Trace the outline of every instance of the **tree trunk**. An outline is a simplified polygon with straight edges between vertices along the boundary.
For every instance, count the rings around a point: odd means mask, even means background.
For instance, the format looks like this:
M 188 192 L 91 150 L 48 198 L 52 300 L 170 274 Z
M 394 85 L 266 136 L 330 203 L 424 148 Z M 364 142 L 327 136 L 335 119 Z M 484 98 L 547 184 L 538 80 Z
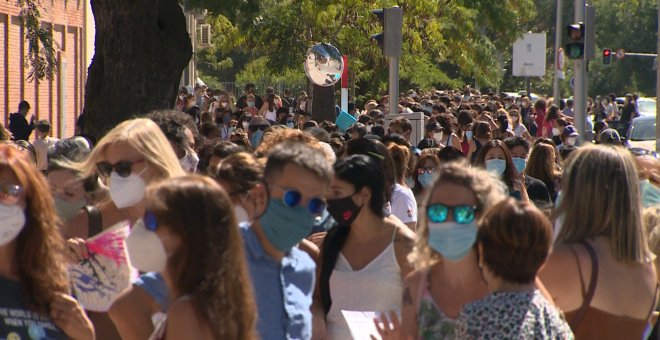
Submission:
M 99 138 L 121 122 L 137 115 L 142 115 L 152 110 L 169 108 L 173 107 L 182 73 L 192 55 L 191 40 L 186 28 L 186 20 L 178 0 L 91 0 L 91 5 L 96 24 L 95 53 L 89 69 L 85 92 L 85 113 L 86 117 L 83 132 Z
M 336 119 L 335 105 L 336 107 L 335 98 L 335 87 L 333 86 L 325 87 L 314 85 L 312 99 L 312 119 L 320 123 L 327 120 L 334 123 Z

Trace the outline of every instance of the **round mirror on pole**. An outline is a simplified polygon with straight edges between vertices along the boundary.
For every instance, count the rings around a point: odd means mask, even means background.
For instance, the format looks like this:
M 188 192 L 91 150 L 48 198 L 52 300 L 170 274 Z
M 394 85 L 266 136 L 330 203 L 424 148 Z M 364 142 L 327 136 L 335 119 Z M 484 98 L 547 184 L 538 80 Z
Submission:
M 312 82 L 318 86 L 327 87 L 335 85 L 340 79 L 344 68 L 344 64 L 342 56 L 338 49 L 331 44 L 323 43 L 318 43 L 309 48 L 307 52 L 304 64 L 305 73 Z

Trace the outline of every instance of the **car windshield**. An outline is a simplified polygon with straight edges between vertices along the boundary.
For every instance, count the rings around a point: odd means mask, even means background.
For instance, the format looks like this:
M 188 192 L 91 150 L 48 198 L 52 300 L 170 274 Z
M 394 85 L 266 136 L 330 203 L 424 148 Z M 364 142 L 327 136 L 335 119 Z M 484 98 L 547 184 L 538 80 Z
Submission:
M 638 100 L 639 111 L 642 112 L 646 113 L 655 114 L 656 112 L 656 102 L 651 100 L 643 100 L 645 101 L 640 100 L 639 102 Z
M 647 120 L 641 120 L 634 122 L 631 128 L 631 141 L 640 141 L 655 140 L 656 123 L 654 119 L 649 119 Z

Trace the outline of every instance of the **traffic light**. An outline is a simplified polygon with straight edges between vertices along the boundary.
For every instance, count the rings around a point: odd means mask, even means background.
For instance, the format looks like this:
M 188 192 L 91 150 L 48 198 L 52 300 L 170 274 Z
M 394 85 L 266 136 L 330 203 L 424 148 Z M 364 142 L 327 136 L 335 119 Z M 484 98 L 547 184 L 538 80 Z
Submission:
M 608 65 L 611 63 L 611 59 L 612 53 L 611 49 L 604 49 L 603 52 L 603 63 L 604 65 Z
M 578 24 L 572 24 L 567 26 L 567 33 L 569 39 L 565 46 L 566 56 L 570 59 L 579 59 L 583 58 L 585 50 L 584 37 L 585 39 L 585 26 L 583 22 L 579 22 Z
M 399 6 L 373 10 L 372 14 L 376 15 L 381 23 L 383 28 L 383 33 L 375 34 L 370 37 L 372 39 L 377 41 L 383 52 L 386 57 L 400 57 L 402 53 L 402 30 L 403 12 Z

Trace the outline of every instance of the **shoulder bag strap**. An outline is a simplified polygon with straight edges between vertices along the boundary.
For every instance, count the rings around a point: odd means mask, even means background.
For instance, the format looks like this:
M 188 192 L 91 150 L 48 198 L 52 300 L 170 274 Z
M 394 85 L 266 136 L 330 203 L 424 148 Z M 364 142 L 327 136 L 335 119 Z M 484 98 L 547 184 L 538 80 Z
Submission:
M 580 242 L 585 248 L 588 252 L 590 256 L 592 265 L 592 270 L 590 282 L 588 290 L 581 306 L 576 314 L 571 321 L 570 324 L 571 329 L 576 330 L 583 318 L 587 310 L 590 305 L 595 293 L 596 288 L 598 279 L 598 261 L 597 256 L 595 251 L 591 245 L 585 241 Z
M 96 206 L 90 205 L 83 207 L 87 213 L 89 218 L 88 223 L 88 237 L 94 236 L 98 234 L 102 231 L 102 217 L 101 212 Z

